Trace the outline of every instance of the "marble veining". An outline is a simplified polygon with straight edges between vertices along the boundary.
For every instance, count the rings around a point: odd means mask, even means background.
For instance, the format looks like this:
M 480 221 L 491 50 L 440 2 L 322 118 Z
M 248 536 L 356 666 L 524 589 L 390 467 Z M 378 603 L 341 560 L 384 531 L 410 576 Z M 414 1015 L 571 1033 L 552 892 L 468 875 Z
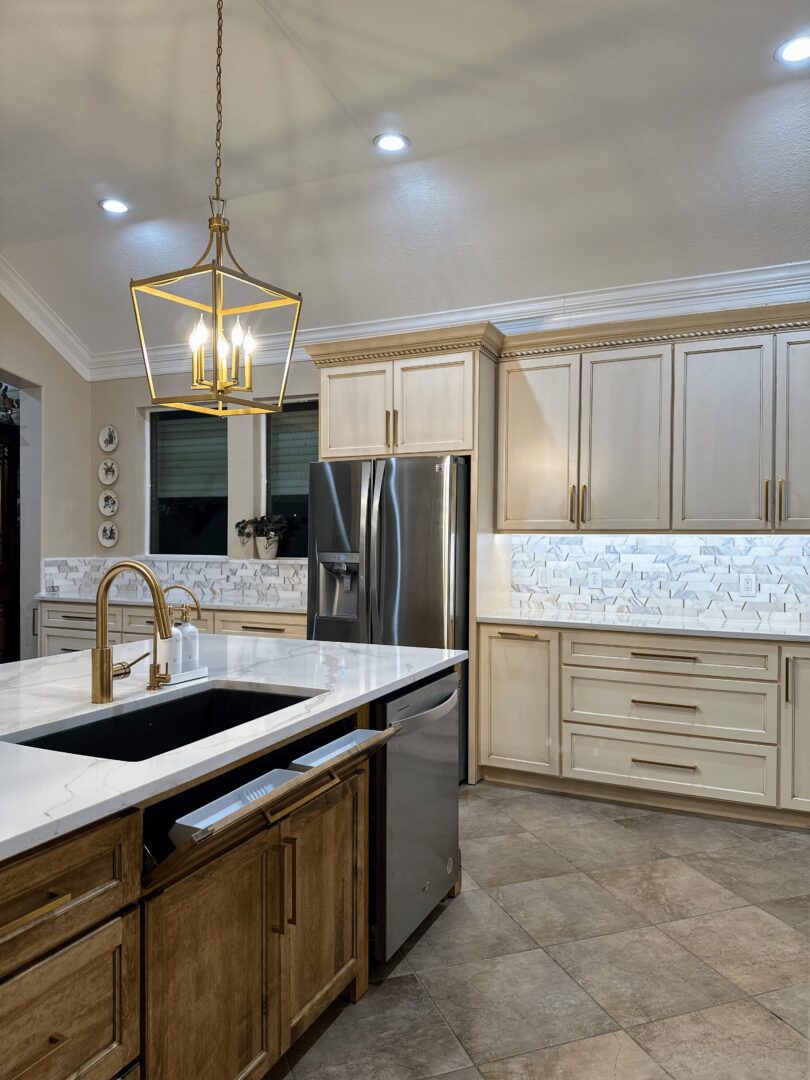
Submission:
M 124 809 L 311 730 L 352 709 L 447 668 L 467 657 L 460 651 L 215 635 L 200 635 L 201 663 L 209 668 L 208 679 L 151 692 L 146 689 L 145 662 L 136 667 L 130 679 L 115 684 L 113 704 L 90 705 L 90 651 L 86 651 L 1 665 L 0 675 L 0 860 Z M 67 726 L 118 715 L 156 701 L 193 694 L 213 686 L 286 691 L 302 695 L 306 699 L 274 713 L 142 762 L 120 762 L 68 754 L 18 744 L 21 739 Z M 115 646 L 115 661 L 137 657 L 144 649 L 144 641 Z
M 307 560 L 296 558 L 270 560 L 139 555 L 133 556 L 153 569 L 163 583 L 173 582 L 186 585 L 198 595 L 202 604 L 209 607 L 258 608 L 305 610 L 307 601 Z M 120 557 L 70 557 L 43 558 L 41 570 L 41 589 L 44 596 L 53 599 L 94 600 L 99 582 L 108 568 L 119 561 Z M 137 575 L 124 574 L 118 578 L 111 588 L 111 601 L 118 602 L 150 603 L 150 597 L 145 582 Z

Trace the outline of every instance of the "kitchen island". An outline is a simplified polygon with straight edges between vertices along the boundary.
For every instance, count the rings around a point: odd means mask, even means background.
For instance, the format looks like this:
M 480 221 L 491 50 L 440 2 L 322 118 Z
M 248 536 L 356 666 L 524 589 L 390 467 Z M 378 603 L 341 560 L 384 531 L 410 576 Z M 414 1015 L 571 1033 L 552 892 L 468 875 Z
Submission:
M 141 1080 L 260 1080 L 336 996 L 361 997 L 368 985 L 370 760 L 398 729 L 370 730 L 370 705 L 452 668 L 467 656 L 457 651 L 202 635 L 199 647 L 208 678 L 149 692 L 140 669 L 116 684 L 112 704 L 90 705 L 90 653 L 82 652 L 6 665 L 0 669 L 0 1038 L 12 1075 Z M 248 701 L 254 718 L 149 757 L 166 733 L 206 695 L 218 702 Z M 108 740 L 104 756 L 25 745 L 33 740 L 76 740 L 98 720 L 98 730 L 122 731 L 120 761 Z M 115 661 L 133 660 L 146 650 L 148 641 L 116 647 Z M 160 705 L 159 722 L 138 727 L 151 706 Z M 134 725 L 145 745 L 136 747 L 122 734 Z

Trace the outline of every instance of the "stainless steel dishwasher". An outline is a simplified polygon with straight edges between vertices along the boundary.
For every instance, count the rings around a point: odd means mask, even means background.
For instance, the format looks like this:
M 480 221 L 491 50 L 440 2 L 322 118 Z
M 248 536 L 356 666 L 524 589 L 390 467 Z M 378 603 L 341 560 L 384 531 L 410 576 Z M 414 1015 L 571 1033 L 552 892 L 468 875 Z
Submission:
M 375 806 L 376 825 L 374 957 L 387 961 L 454 886 L 460 874 L 458 808 L 459 674 L 454 671 L 380 705 L 375 726 L 382 728 L 397 724 L 401 730 L 385 749 L 385 767 L 378 772 Z

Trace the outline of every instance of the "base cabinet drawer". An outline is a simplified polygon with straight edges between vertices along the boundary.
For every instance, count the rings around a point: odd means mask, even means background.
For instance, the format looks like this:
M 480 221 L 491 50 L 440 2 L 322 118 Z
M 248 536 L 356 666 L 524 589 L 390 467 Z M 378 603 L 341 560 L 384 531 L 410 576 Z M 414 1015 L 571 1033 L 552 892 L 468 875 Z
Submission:
M 152 607 L 136 607 L 122 606 L 122 628 L 125 635 L 135 635 L 128 640 L 152 636 L 155 623 L 154 611 Z M 201 618 L 192 617 L 193 625 L 202 633 L 214 633 L 214 612 L 203 610 Z M 182 593 L 178 592 L 169 596 L 170 605 L 180 604 L 183 597 Z
M 286 613 L 277 615 L 269 612 L 233 612 L 229 613 L 217 611 L 215 615 L 215 632 L 221 634 L 241 634 L 249 636 L 286 637 L 296 639 L 306 639 L 306 616 Z
M 779 677 L 779 650 L 776 644 L 724 639 L 694 638 L 653 634 L 635 634 L 623 632 L 569 631 L 562 634 L 562 664 L 592 667 L 738 679 L 777 681 Z
M 139 1054 L 139 915 L 135 912 L 109 923 L 0 984 L 0 1079 L 5 1080 L 68 1080 L 77 1076 L 84 1080 L 110 1080 Z
M 777 806 L 777 747 L 729 741 L 713 741 L 697 738 L 564 723 L 562 759 L 564 776 L 576 779 L 767 806 Z
M 47 627 L 40 627 L 40 656 L 55 656 L 93 649 L 96 643 L 96 636 L 95 631 L 75 631 L 66 629 Z M 122 634 L 110 632 L 108 636 L 109 645 L 122 644 Z
M 644 730 L 753 741 L 776 744 L 778 736 L 778 685 L 769 683 L 651 674 L 636 675 L 627 672 L 563 666 L 562 673 L 562 716 L 565 721 L 607 725 Z
M 73 629 L 94 631 L 96 626 L 96 609 L 94 600 L 90 602 L 42 601 L 40 605 L 40 621 L 43 626 L 58 627 Z M 111 604 L 108 611 L 108 626 L 111 631 L 121 631 L 121 618 L 120 609 Z

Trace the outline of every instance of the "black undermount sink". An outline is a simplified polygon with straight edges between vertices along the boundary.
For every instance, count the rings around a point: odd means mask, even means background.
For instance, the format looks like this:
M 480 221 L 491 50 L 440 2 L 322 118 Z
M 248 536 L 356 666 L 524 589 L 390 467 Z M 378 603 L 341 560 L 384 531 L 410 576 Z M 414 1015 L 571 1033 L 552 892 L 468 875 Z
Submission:
M 118 715 L 23 740 L 25 745 L 92 757 L 124 761 L 142 761 L 192 743 L 303 701 L 305 697 L 282 693 L 213 688 L 191 695 L 172 698 Z

